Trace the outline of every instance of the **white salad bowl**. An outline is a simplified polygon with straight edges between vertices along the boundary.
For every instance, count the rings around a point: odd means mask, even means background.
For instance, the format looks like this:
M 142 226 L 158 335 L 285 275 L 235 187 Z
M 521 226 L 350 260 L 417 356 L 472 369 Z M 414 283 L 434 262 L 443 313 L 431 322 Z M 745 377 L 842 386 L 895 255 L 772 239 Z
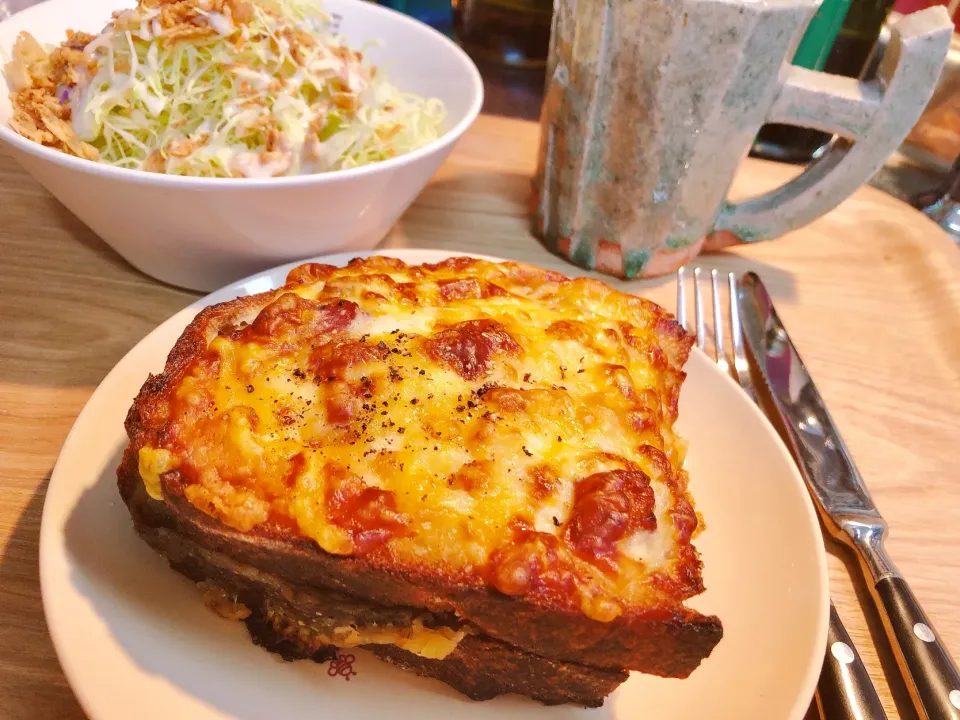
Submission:
M 117 168 L 67 155 L 21 137 L 8 127 L 12 109 L 7 86 L 0 72 L 0 143 L 37 181 L 124 258 L 142 272 L 173 285 L 207 291 L 279 263 L 330 252 L 367 250 L 375 246 L 414 200 L 479 113 L 483 97 L 482 82 L 476 67 L 454 43 L 425 24 L 364 0 L 324 0 L 351 48 L 359 49 L 370 40 L 378 45 L 364 49 L 365 57 L 378 66 L 399 90 L 442 100 L 447 110 L 443 136 L 410 154 L 366 166 L 322 174 L 262 179 L 188 178 Z M 60 44 L 68 28 L 98 33 L 116 10 L 134 6 L 132 0 L 48 0 L 0 22 L 0 58 L 7 59 L 18 32 L 28 31 L 43 43 Z

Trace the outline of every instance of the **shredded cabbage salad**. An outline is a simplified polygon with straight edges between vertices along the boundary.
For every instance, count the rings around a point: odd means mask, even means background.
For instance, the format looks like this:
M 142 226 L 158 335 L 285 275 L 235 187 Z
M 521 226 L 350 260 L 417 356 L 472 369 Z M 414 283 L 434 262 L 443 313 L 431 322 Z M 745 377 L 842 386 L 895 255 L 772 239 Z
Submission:
M 331 31 L 331 17 L 312 0 L 141 0 L 136 8 L 119 12 L 98 36 L 71 34 L 60 48 L 42 50 L 32 37 L 21 35 L 5 71 L 14 93 L 14 129 L 26 136 L 65 151 L 119 167 L 190 176 L 257 178 L 309 174 L 361 166 L 407 153 L 441 136 L 445 112 L 442 102 L 400 92 L 373 66 Z

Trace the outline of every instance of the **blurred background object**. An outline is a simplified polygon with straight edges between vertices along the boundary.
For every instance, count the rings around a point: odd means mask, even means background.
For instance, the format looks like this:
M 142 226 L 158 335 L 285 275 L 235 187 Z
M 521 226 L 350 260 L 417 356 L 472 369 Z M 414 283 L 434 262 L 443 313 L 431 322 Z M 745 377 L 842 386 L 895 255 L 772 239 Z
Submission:
M 953 237 L 954 241 L 960 244 L 960 155 L 955 160 L 948 175 L 940 189 L 938 194 L 925 197 L 918 196 L 916 205 L 945 231 Z
M 450 0 L 379 0 L 379 4 L 398 11 L 421 21 L 448 35 L 452 35 L 453 13 Z
M 36 4 L 37 0 L 0 0 L 0 21 L 11 16 L 15 13 L 31 5 Z
M 834 74 L 850 77 L 865 76 L 864 70 L 869 68 L 872 52 L 886 20 L 893 8 L 894 0 L 852 0 L 847 8 L 843 8 L 838 0 L 825 0 L 808 28 L 794 58 L 793 64 Z M 815 130 L 783 125 L 766 125 L 760 130 L 751 152 L 752 156 L 787 162 L 804 163 L 813 160 L 823 152 L 832 136 Z M 832 38 L 828 32 L 838 15 L 842 24 Z M 808 43 L 822 50 L 822 54 L 802 53 Z M 819 67 L 808 63 L 822 61 Z
M 955 33 L 948 56 L 935 93 L 914 129 L 905 141 L 901 152 L 919 165 L 944 172 L 950 168 L 954 160 L 960 153 L 960 35 Z
M 519 68 L 544 68 L 549 46 L 553 5 L 553 0 L 453 0 L 454 29 L 458 42 L 474 59 L 482 62 L 502 64 Z

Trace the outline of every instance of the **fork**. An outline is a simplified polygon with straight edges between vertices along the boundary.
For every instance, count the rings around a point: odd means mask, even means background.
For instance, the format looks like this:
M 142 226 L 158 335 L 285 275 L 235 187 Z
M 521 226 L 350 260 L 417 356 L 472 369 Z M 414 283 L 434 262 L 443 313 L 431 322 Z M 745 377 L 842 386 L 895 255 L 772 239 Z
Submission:
M 886 720 L 887 716 L 866 669 L 831 600 L 825 660 L 817 688 L 816 700 L 821 716 L 829 720 Z M 733 272 L 727 274 L 727 296 L 722 298 L 720 276 L 716 268 L 710 271 L 713 336 L 712 353 L 707 347 L 706 317 L 701 267 L 693 269 L 694 309 L 694 324 L 697 347 L 713 360 L 721 370 L 737 381 L 744 393 L 767 415 L 756 393 L 744 347 L 740 318 L 737 302 L 738 282 Z M 689 332 L 685 290 L 686 268 L 682 267 L 677 271 L 677 320 Z M 728 358 L 725 335 L 725 320 L 729 320 L 733 364 Z

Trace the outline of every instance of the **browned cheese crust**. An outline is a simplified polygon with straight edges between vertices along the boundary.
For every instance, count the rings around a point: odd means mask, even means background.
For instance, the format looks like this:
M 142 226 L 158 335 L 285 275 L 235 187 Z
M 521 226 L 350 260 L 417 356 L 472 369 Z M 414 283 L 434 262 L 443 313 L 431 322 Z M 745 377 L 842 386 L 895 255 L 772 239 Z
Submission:
M 699 529 L 682 466 L 685 445 L 673 432 L 683 370 L 692 340 L 662 308 L 589 279 L 571 279 L 533 266 L 458 258 L 435 265 L 408 266 L 398 260 L 376 256 L 341 268 L 314 264 L 295 269 L 281 289 L 207 308 L 184 330 L 160 375 L 148 377 L 127 416 L 129 444 L 118 472 L 120 489 L 141 534 L 163 526 L 205 549 L 299 586 L 339 592 L 386 607 L 420 608 L 470 625 L 472 646 L 480 636 L 559 663 L 686 677 L 723 636 L 720 621 L 685 607 L 682 601 L 702 591 L 701 562 L 690 540 Z M 377 645 L 377 654 L 429 676 L 448 673 L 407 652 Z

